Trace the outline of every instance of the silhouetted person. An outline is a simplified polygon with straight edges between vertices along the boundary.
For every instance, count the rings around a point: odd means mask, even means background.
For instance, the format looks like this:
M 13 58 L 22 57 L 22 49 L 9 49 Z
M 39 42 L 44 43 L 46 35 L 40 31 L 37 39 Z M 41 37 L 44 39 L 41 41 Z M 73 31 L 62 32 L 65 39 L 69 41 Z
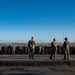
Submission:
M 20 47 L 17 45 L 15 49 L 15 54 L 20 54 Z
M 1 48 L 1 54 L 5 54 L 5 46 L 2 45 Z
M 36 44 L 35 40 L 34 42 L 34 37 L 31 37 L 31 41 L 30 39 L 28 43 L 29 55 L 29 59 L 32 58 L 33 60 L 34 56 L 34 52 Z
M 15 54 L 16 46 L 14 45 L 13 44 L 12 49 L 13 47 L 12 54 Z
M 20 51 L 20 52 L 18 53 L 23 54 L 22 45 L 19 45 Z
M 64 45 L 63 43 L 64 51 L 64 59 L 69 59 L 70 57 L 70 48 L 68 38 L 65 38 Z
M 51 60 L 54 54 L 54 59 L 55 59 L 57 52 L 57 43 L 55 38 L 54 38 L 52 43 L 51 41 L 51 56 L 49 57 Z
M 12 54 L 12 47 L 13 46 L 9 45 L 7 47 L 7 54 Z
M 45 50 L 45 48 L 43 44 L 42 46 L 41 53 L 44 54 Z
M 1 53 L 1 44 L 0 46 L 0 55 Z
M 24 51 L 25 54 L 28 54 L 28 48 L 26 44 L 24 47 L 25 48 Z
M 23 54 L 26 54 L 26 46 L 24 44 L 22 47 Z

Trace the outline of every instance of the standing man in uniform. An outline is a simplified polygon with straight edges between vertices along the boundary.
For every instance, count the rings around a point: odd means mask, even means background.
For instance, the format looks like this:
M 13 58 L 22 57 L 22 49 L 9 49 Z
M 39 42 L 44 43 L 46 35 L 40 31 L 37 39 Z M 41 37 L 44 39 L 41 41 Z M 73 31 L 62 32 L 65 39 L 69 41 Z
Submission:
M 64 45 L 63 43 L 64 51 L 64 59 L 69 59 L 70 57 L 70 48 L 68 38 L 65 38 Z
M 54 59 L 55 59 L 57 52 L 57 43 L 55 38 L 54 38 L 52 43 L 51 41 L 51 56 L 49 57 L 51 60 L 54 54 Z
M 30 39 L 28 43 L 29 55 L 29 59 L 32 59 L 30 58 L 34 59 L 34 52 L 36 44 L 35 40 L 34 42 L 34 37 L 31 37 L 31 41 Z

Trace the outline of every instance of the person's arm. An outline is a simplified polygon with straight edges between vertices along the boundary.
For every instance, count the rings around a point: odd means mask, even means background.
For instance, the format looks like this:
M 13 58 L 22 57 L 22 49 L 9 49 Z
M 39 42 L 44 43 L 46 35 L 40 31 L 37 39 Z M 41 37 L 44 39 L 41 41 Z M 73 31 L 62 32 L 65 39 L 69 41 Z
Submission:
M 35 47 L 37 45 L 35 41 L 34 40 Z
M 28 50 L 30 45 L 30 40 L 28 43 Z

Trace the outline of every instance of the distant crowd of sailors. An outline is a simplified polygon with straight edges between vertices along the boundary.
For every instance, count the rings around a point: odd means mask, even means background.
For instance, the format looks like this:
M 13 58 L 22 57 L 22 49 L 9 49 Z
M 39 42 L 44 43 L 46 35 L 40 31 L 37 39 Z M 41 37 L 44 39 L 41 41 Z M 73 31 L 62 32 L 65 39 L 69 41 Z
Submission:
M 28 46 L 26 45 L 11 45 L 11 44 L 7 46 L 5 45 L 0 45 L 0 54 L 28 54 L 29 53 Z M 34 54 L 50 54 L 51 52 L 51 45 L 38 45 L 35 47 Z M 64 53 L 63 49 L 63 45 L 58 45 L 57 48 L 57 54 L 63 54 Z M 75 46 L 70 46 L 70 54 L 75 54 Z

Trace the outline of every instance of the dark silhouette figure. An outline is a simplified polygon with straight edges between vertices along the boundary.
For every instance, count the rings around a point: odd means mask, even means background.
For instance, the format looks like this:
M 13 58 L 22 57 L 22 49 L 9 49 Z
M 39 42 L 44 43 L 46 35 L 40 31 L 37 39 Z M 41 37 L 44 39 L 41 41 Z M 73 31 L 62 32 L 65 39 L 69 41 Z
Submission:
M 31 37 L 31 41 L 30 39 L 28 43 L 29 55 L 29 59 L 33 58 L 32 59 L 35 57 L 34 56 L 34 52 L 36 44 L 35 40 L 34 42 L 34 37 Z
M 51 56 L 49 57 L 51 60 L 54 54 L 54 59 L 55 59 L 57 52 L 57 43 L 55 38 L 54 38 L 52 43 L 51 41 Z
M 70 57 L 70 48 L 68 38 L 65 38 L 64 45 L 63 43 L 64 51 L 64 59 L 69 59 Z

